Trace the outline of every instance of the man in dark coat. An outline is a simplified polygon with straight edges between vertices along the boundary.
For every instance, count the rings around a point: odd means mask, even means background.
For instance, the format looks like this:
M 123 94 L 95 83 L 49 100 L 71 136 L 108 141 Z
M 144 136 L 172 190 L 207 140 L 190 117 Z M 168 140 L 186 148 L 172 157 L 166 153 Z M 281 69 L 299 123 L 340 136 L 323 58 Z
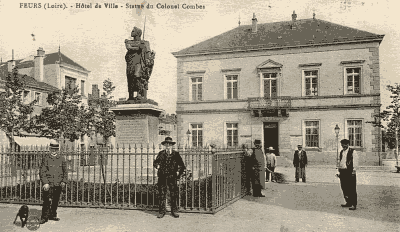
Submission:
M 50 144 L 50 154 L 45 154 L 42 160 L 42 163 L 40 169 L 40 175 L 41 181 L 43 185 L 43 202 L 41 219 L 40 223 L 43 224 L 49 220 L 59 221 L 60 220 L 57 216 L 57 210 L 61 192 L 65 185 L 67 181 L 68 176 L 67 171 L 67 166 L 65 158 L 59 154 L 59 143 L 53 140 Z
M 261 191 L 263 187 L 261 183 L 265 181 L 265 156 L 261 148 L 261 140 L 256 139 L 254 143 L 255 147 L 253 151 L 252 158 L 253 156 L 254 164 L 253 168 L 254 170 L 254 177 L 252 185 L 253 189 L 253 196 L 256 197 L 265 197 L 262 193 Z
M 303 179 L 302 180 L 302 182 L 306 182 L 306 175 L 305 168 L 307 165 L 307 158 L 306 151 L 302 150 L 302 145 L 298 145 L 298 150 L 295 151 L 294 155 L 293 164 L 296 169 L 295 174 L 295 182 L 299 182 L 299 178 Z
M 167 187 L 169 188 L 171 201 L 171 213 L 173 217 L 178 218 L 179 214 L 177 213 L 178 209 L 178 189 L 177 182 L 185 171 L 185 166 L 181 157 L 178 151 L 172 150 L 172 146 L 176 143 L 173 142 L 171 137 L 166 137 L 165 140 L 161 144 L 165 146 L 165 149 L 159 152 L 153 164 L 154 168 L 158 169 L 157 173 L 158 177 L 159 205 L 159 213 L 158 218 L 164 217 L 166 210 L 166 203 Z
M 357 203 L 356 180 L 356 170 L 358 167 L 358 157 L 357 153 L 353 148 L 349 148 L 350 140 L 344 139 L 340 141 L 343 149 L 340 153 L 339 163 L 338 164 L 338 168 L 339 174 L 337 175 L 340 179 L 341 187 L 344 197 L 346 204 L 340 205 L 343 207 L 350 207 L 349 210 L 356 210 Z
M 252 156 L 253 152 L 251 149 L 250 150 L 247 144 L 243 144 L 242 147 L 244 153 L 243 162 L 243 169 L 242 174 L 246 191 L 246 195 L 251 195 L 251 184 L 253 177 L 254 173 L 253 169 L 254 163 Z

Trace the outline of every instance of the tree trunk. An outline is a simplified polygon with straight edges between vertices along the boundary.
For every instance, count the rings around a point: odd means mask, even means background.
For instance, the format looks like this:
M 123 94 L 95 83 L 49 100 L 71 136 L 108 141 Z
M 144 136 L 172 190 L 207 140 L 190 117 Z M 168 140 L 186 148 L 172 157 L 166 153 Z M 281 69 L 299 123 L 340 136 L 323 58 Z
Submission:
M 395 132 L 395 136 L 396 142 L 395 140 L 396 148 L 396 152 L 395 156 L 396 160 L 396 166 L 398 166 L 398 146 L 399 148 L 398 139 L 398 128 L 396 128 Z

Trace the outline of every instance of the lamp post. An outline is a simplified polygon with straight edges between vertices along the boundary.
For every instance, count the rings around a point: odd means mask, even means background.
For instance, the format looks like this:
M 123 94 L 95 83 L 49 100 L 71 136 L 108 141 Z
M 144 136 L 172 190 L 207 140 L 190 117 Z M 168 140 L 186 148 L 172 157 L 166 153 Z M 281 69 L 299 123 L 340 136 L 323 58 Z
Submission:
M 188 145 L 188 149 L 189 147 L 189 140 L 191 133 L 189 129 L 188 129 L 187 133 L 186 131 L 188 141 L 187 143 Z
M 338 138 L 340 130 L 340 129 L 337 124 L 335 128 L 334 128 L 336 136 L 337 142 L 337 168 L 339 166 L 338 151 Z

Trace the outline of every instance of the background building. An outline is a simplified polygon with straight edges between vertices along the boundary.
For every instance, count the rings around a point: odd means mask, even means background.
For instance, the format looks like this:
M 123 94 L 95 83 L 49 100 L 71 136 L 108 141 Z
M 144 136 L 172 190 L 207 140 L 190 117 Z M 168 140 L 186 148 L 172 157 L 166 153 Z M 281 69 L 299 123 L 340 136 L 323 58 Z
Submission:
M 321 20 L 315 18 L 299 20 L 294 12 L 291 21 L 268 23 L 258 25 L 254 14 L 252 24 L 238 27 L 173 54 L 177 59 L 177 78 L 178 98 L 177 104 L 178 126 L 178 139 L 181 144 L 187 144 L 187 130 L 191 132 L 189 140 L 190 146 L 204 146 L 211 143 L 226 147 L 234 147 L 245 143 L 250 144 L 256 139 L 262 139 L 264 148 L 273 146 L 279 155 L 292 158 L 296 144 L 302 144 L 308 152 L 310 163 L 335 163 L 338 145 L 334 128 L 337 124 L 340 129 L 338 140 L 349 138 L 352 146 L 360 152 L 360 164 L 378 164 L 379 130 L 365 122 L 374 120 L 374 114 L 379 112 L 380 101 L 379 49 L 383 36 Z
M 42 108 L 49 106 L 47 102 L 47 98 L 48 94 L 62 89 L 63 88 L 69 89 L 74 88 L 79 84 L 79 92 L 82 96 L 82 104 L 87 104 L 87 88 L 90 72 L 63 54 L 59 51 L 54 53 L 46 54 L 43 48 L 38 48 L 36 56 L 31 56 L 24 59 L 14 60 L 14 54 L 11 60 L 0 64 L 0 91 L 5 91 L 5 81 L 8 74 L 15 66 L 18 68 L 18 72 L 21 76 L 26 75 L 26 89 L 23 94 L 23 99 L 27 104 L 37 98 L 38 102 L 34 109 L 33 115 L 40 114 Z M 26 134 L 27 137 L 16 137 L 15 140 L 19 145 L 45 145 L 49 143 L 47 139 L 36 137 L 38 135 Z M 74 149 L 80 146 L 80 143 L 87 143 L 87 136 L 83 136 L 81 141 L 70 142 L 66 140 L 65 144 Z M 0 132 L 1 141 L 4 145 L 8 144 L 8 139 L 4 132 Z

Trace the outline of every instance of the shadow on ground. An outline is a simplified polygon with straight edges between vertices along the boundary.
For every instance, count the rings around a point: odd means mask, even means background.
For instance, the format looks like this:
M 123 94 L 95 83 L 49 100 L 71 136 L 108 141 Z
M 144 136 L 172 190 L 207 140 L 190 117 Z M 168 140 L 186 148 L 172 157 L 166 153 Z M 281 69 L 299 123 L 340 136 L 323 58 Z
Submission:
M 289 182 L 289 184 L 281 184 L 273 183 L 267 184 L 266 189 L 262 191 L 266 198 L 256 198 L 249 196 L 244 197 L 245 200 L 257 202 L 261 204 L 278 206 L 293 210 L 302 210 L 315 211 L 338 214 L 338 215 L 355 217 L 378 221 L 383 221 L 397 223 L 400 221 L 400 188 L 392 186 L 362 185 L 357 185 L 358 203 L 357 210 L 351 211 L 340 206 L 344 201 L 340 187 L 338 183 L 315 182 L 307 183 L 299 183 Z

